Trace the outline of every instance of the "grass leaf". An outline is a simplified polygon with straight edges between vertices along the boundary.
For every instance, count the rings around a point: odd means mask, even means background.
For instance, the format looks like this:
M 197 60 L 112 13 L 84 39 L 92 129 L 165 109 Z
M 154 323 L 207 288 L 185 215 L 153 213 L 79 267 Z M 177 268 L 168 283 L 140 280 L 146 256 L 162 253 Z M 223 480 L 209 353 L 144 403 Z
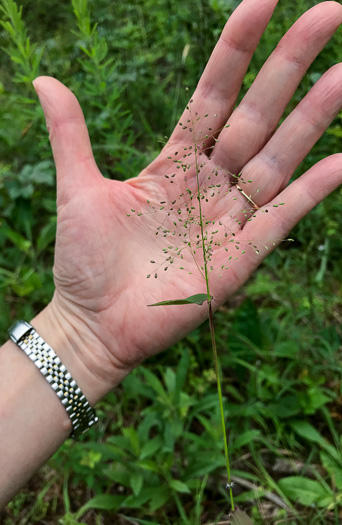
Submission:
M 197 294 L 184 299 L 173 300 L 169 300 L 156 303 L 148 305 L 148 306 L 152 306 L 173 305 L 178 305 L 195 304 L 202 305 L 208 298 L 207 294 Z

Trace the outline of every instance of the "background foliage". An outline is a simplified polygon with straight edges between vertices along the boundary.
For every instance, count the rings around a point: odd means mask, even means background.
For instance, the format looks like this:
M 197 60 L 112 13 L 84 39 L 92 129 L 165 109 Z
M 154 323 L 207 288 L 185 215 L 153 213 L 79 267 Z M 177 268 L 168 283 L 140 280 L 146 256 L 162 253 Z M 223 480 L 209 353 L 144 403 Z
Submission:
M 32 318 L 50 299 L 53 291 L 52 266 L 55 229 L 55 174 L 43 114 L 30 83 L 39 73 L 56 76 L 75 92 L 84 110 L 96 159 L 105 176 L 122 180 L 136 175 L 160 150 L 160 141 L 170 133 L 186 101 L 184 85 L 193 90 L 224 23 L 239 2 L 235 0 L 135 0 L 131 2 L 83 0 L 22 0 L 22 10 L 11 0 L 0 0 L 1 11 L 0 116 L 0 335 L 5 341 L 7 328 L 14 318 Z M 268 258 L 254 277 L 217 314 L 218 340 L 222 363 L 236 499 L 257 523 L 340 523 L 342 519 L 342 413 L 341 348 L 342 328 L 341 259 L 342 193 L 340 188 L 298 225 L 292 233 L 295 243 L 284 245 Z M 98 405 L 102 423 L 79 443 L 66 442 L 50 462 L 14 500 L 0 516 L 5 525 L 33 523 L 94 523 L 197 524 L 228 520 L 229 502 L 223 479 L 224 464 L 209 336 L 204 325 L 167 353 L 146 363 L 127 378 L 123 384 Z M 306 9 L 320 2 L 281 0 L 255 55 L 244 82 L 243 93 L 251 84 L 257 72 L 284 32 Z M 287 109 L 291 110 L 325 70 L 341 59 L 342 35 L 340 30 L 313 64 Z M 342 112 L 297 171 L 298 175 L 324 156 L 341 150 Z

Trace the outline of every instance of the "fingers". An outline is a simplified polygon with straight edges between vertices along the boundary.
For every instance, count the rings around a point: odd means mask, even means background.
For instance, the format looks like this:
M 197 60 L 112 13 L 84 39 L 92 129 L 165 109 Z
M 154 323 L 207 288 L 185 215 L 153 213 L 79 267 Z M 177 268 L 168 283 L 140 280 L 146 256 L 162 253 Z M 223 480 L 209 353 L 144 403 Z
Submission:
M 267 207 L 268 213 L 263 213 L 263 210 L 258 211 L 255 218 L 246 223 L 240 235 L 242 239 L 263 240 L 264 244 L 268 242 L 275 242 L 285 238 L 296 224 L 314 207 L 342 183 L 342 154 L 340 153 L 326 158 L 316 164 L 298 179 L 292 183 L 277 196 Z M 277 207 L 272 206 L 280 203 L 284 201 L 284 205 Z
M 228 122 L 230 127 L 222 131 L 212 157 L 216 165 L 229 169 L 230 172 L 238 174 L 243 166 L 255 155 L 260 151 L 274 131 L 286 107 L 304 74 L 314 59 L 327 43 L 342 22 L 342 6 L 335 2 L 322 2 L 308 11 L 295 23 L 281 40 L 277 47 L 264 65 L 252 86 L 238 107 L 234 112 Z
M 287 237 L 295 225 L 313 208 L 339 186 L 342 182 L 342 154 L 336 154 L 322 160 L 290 185 L 266 207 L 257 211 L 254 218 L 245 224 L 242 230 L 238 232 L 234 238 L 233 248 L 228 254 L 223 250 L 216 262 L 220 265 L 229 266 L 230 272 L 233 271 L 233 280 L 227 281 L 226 289 L 223 285 L 219 292 L 223 299 L 225 294 L 234 292 L 251 274 L 274 247 Z M 241 252 L 235 251 L 234 246 L 246 251 L 247 257 L 235 257 Z M 283 201 L 283 206 L 277 206 Z
M 243 169 L 242 176 L 244 180 L 251 180 L 251 183 L 244 184 L 244 191 L 249 195 L 255 195 L 254 201 L 260 206 L 266 204 L 271 199 L 278 195 L 279 191 L 284 188 L 295 170 L 321 136 L 342 107 L 342 63 L 333 67 L 323 75 L 306 96 L 284 122 L 262 150 Z
M 59 81 L 51 77 L 38 77 L 33 83 L 43 109 L 49 134 L 57 172 L 57 184 L 65 190 L 72 191 L 89 182 L 91 178 L 100 176 L 93 155 L 87 128 L 81 108 L 74 94 Z
M 242 82 L 253 54 L 266 27 L 271 17 L 278 0 L 244 0 L 230 17 L 212 54 L 193 96 L 192 113 L 203 116 L 208 113 L 203 130 L 204 135 L 210 127 L 217 129 L 223 127 L 232 111 L 241 87 Z M 190 141 L 188 130 L 183 130 L 183 126 L 177 126 L 171 138 L 171 142 Z M 189 117 L 186 110 L 179 122 L 186 122 Z M 218 117 L 214 118 L 215 113 Z

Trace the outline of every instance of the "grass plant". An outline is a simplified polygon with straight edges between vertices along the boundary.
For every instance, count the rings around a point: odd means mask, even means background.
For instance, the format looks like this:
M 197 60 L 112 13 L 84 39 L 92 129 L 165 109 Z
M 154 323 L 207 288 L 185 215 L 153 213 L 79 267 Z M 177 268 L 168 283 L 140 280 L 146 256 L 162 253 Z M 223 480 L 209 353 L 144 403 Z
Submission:
M 235 511 L 228 442 L 225 417 L 220 364 L 217 349 L 213 311 L 215 298 L 214 290 L 224 271 L 228 270 L 238 258 L 250 250 L 259 255 L 262 250 L 270 247 L 263 242 L 262 249 L 254 240 L 240 242 L 237 233 L 242 226 L 256 217 L 256 213 L 268 213 L 267 206 L 262 209 L 254 202 L 255 196 L 245 193 L 243 186 L 253 181 L 244 179 L 242 173 L 236 175 L 212 165 L 211 156 L 218 141 L 221 129 L 215 130 L 206 126 L 205 121 L 209 115 L 199 116 L 192 108 L 193 99 L 189 100 L 179 126 L 190 133 L 190 140 L 184 142 L 180 149 L 167 157 L 170 162 L 170 169 L 164 176 L 172 187 L 171 192 L 171 202 L 161 201 L 156 205 L 147 199 L 148 211 L 131 209 L 127 216 L 143 217 L 147 214 L 156 214 L 160 221 L 152 235 L 163 237 L 161 261 L 150 260 L 154 268 L 147 278 L 158 278 L 161 269 L 166 271 L 171 267 L 192 274 L 187 268 L 189 260 L 193 262 L 198 274 L 206 289 L 206 293 L 198 293 L 189 297 L 161 301 L 147 306 L 163 306 L 200 305 L 207 304 L 211 343 L 216 382 L 227 479 L 225 485 L 229 492 L 231 511 Z M 219 201 L 224 199 L 229 210 L 227 199 L 238 200 L 239 193 L 244 202 L 240 207 L 232 206 L 233 211 L 227 224 L 215 210 L 221 208 Z M 246 514 L 239 511 L 241 524 L 249 522 Z M 276 208 L 285 203 L 273 204 Z M 219 257 L 219 268 L 215 263 Z M 271 241 L 273 247 L 277 242 Z M 168 143 L 166 149 L 171 149 Z M 258 187 L 256 194 L 261 191 Z

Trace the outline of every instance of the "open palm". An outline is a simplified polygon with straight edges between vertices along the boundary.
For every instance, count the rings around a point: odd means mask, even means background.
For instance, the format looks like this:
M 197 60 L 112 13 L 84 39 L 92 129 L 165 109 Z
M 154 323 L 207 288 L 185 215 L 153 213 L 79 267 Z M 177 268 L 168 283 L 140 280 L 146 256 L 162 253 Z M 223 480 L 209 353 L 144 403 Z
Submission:
M 196 194 L 195 142 L 198 146 L 201 192 L 208 191 L 213 173 L 216 185 L 207 201 L 203 199 L 204 218 L 217 223 L 219 243 L 213 243 L 214 270 L 212 276 L 215 303 L 220 304 L 248 278 L 266 253 L 264 246 L 286 237 L 291 229 L 307 212 L 342 182 L 342 154 L 331 156 L 318 163 L 289 186 L 287 184 L 294 171 L 342 107 L 342 67 L 338 64 L 326 72 L 289 117 L 276 129 L 286 106 L 308 67 L 342 22 L 342 7 L 334 2 L 321 3 L 309 11 L 289 30 L 265 64 L 242 102 L 233 110 L 251 57 L 276 5 L 276 0 L 245 0 L 230 18 L 204 72 L 190 103 L 161 154 L 136 178 L 122 183 L 103 178 L 94 160 L 82 112 L 74 95 L 57 80 L 42 76 L 34 83 L 45 113 L 57 170 L 57 192 L 58 222 L 54 271 L 56 290 L 53 300 L 54 308 L 61 320 L 75 326 L 77 331 L 87 333 L 92 344 L 77 349 L 89 368 L 96 364 L 109 387 L 145 358 L 166 348 L 204 320 L 207 314 L 206 305 L 147 308 L 147 304 L 168 299 L 176 299 L 207 291 L 201 273 L 201 250 L 193 255 L 199 228 L 196 220 L 184 234 L 184 222 L 178 223 L 179 215 L 186 212 L 190 191 Z M 230 240 L 239 253 L 247 246 L 245 255 L 232 258 L 227 271 L 223 270 L 230 256 L 225 249 Z M 190 169 L 184 172 L 175 161 L 184 155 L 189 154 Z M 199 214 L 195 198 L 194 215 Z M 217 142 L 209 137 L 215 132 Z M 285 206 L 272 207 L 283 201 Z M 206 231 L 213 230 L 211 221 Z M 252 209 L 254 217 L 248 221 Z

